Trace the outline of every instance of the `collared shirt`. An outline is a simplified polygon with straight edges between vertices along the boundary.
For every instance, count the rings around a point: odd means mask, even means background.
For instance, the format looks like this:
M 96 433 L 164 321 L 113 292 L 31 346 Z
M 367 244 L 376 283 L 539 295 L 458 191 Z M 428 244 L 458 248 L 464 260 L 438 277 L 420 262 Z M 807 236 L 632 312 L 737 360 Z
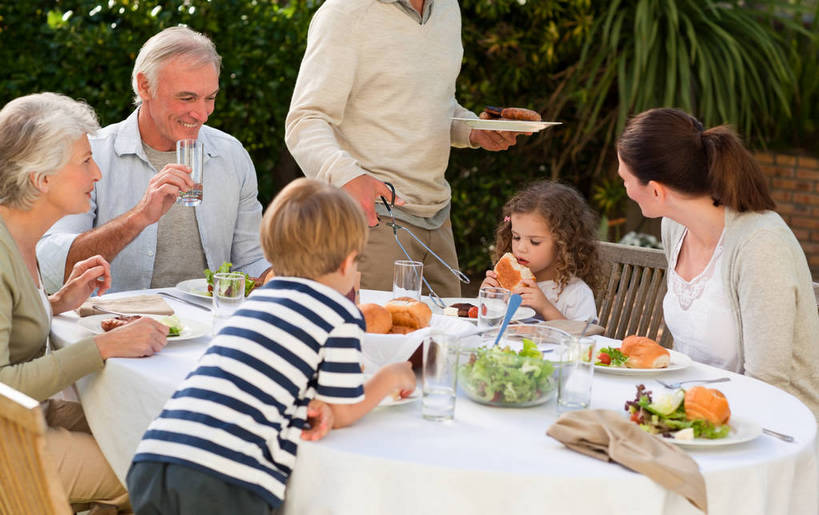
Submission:
M 225 261 L 232 262 L 235 270 L 258 276 L 269 267 L 260 247 L 259 232 L 262 209 L 257 197 L 257 177 L 250 157 L 236 137 L 204 125 L 198 134 L 205 147 L 203 190 L 203 203 L 195 208 L 198 226 L 209 269 L 216 269 Z M 37 244 L 37 254 L 47 291 L 54 292 L 62 286 L 68 250 L 78 235 L 104 224 L 133 208 L 142 198 L 150 180 L 158 171 L 151 165 L 145 154 L 139 132 L 137 108 L 126 120 L 106 127 L 89 139 L 94 157 L 102 172 L 102 178 L 96 183 L 91 196 L 91 209 L 84 214 L 66 216 L 57 222 Z M 148 226 L 111 261 L 112 292 L 150 287 L 157 244 L 157 222 Z
M 383 3 L 393 3 L 400 8 L 420 24 L 425 24 L 431 16 L 434 0 L 425 0 L 423 8 L 423 13 L 419 14 L 417 10 L 412 6 L 409 0 L 378 0 Z

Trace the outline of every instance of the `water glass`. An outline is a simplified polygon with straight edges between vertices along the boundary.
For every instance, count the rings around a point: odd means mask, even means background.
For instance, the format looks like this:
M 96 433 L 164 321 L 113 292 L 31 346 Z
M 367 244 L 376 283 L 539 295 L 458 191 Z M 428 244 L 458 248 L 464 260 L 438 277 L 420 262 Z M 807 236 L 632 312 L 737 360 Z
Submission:
M 190 177 L 195 185 L 188 191 L 180 191 L 176 203 L 182 205 L 191 207 L 201 205 L 203 198 L 203 176 L 204 144 L 198 140 L 190 139 L 178 140 L 176 146 L 177 162 L 191 168 L 191 172 Z
M 594 368 L 594 340 L 590 338 L 578 338 L 574 336 L 570 336 L 563 339 L 559 348 L 557 411 L 562 412 L 588 408 L 591 402 L 592 383 Z
M 511 292 L 505 288 L 487 287 L 479 289 L 478 302 L 478 329 L 485 329 L 495 327 L 500 325 L 506 313 Z
M 423 342 L 422 367 L 422 415 L 425 419 L 435 421 L 451 421 L 454 417 L 456 394 L 458 360 L 459 356 L 457 337 L 437 331 L 428 336 Z
M 423 263 L 417 261 L 399 260 L 394 262 L 393 298 L 404 297 L 409 297 L 420 301 L 423 269 Z
M 218 273 L 214 275 L 214 285 L 212 294 L 213 302 L 213 334 L 216 334 L 226 322 L 240 306 L 244 300 L 245 284 L 245 275 L 238 273 Z

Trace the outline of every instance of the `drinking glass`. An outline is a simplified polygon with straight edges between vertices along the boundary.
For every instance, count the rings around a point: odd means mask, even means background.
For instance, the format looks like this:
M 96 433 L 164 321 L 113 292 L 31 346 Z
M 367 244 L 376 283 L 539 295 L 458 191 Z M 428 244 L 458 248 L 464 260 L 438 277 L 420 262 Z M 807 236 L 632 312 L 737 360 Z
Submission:
M 204 144 L 198 140 L 190 139 L 178 140 L 176 146 L 177 162 L 191 168 L 190 178 L 194 183 L 193 187 L 187 191 L 180 191 L 176 203 L 182 205 L 191 207 L 201 205 L 203 198 L 203 174 Z
M 454 417 L 456 395 L 457 373 L 459 353 L 457 337 L 443 332 L 435 331 L 428 336 L 423 342 L 422 367 L 422 416 L 426 419 L 436 421 L 451 421 Z
M 423 263 L 417 261 L 399 260 L 394 262 L 393 298 L 404 297 L 410 297 L 420 301 L 423 269 Z
M 238 273 L 218 273 L 214 275 L 214 285 L 212 294 L 213 302 L 213 334 L 216 334 L 239 307 L 244 300 L 245 284 L 245 275 Z
M 559 348 L 557 411 L 560 412 L 588 408 L 591 402 L 592 383 L 594 368 L 594 340 L 590 338 L 578 338 L 574 336 L 570 336 L 563 339 Z
M 505 288 L 487 287 L 479 289 L 478 302 L 478 329 L 484 329 L 494 327 L 500 325 L 506 313 L 511 292 Z

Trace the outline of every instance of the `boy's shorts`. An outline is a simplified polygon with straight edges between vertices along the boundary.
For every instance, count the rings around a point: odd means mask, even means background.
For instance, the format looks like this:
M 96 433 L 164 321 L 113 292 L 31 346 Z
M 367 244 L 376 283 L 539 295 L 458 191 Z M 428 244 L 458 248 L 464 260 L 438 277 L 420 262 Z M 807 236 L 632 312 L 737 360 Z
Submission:
M 280 509 L 273 510 L 265 500 L 251 491 L 200 471 L 183 465 L 147 461 L 132 464 L 127 476 L 127 484 L 134 512 L 139 515 L 160 514 L 198 515 L 205 514 L 252 514 L 267 515 L 279 513 Z

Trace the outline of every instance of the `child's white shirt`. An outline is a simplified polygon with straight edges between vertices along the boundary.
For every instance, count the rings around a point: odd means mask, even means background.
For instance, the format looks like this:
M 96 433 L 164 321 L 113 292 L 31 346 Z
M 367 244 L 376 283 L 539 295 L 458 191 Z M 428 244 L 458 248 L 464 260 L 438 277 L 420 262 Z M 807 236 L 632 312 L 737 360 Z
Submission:
M 552 280 L 538 282 L 537 284 L 546 297 L 566 319 L 573 320 L 585 320 L 592 316 L 594 322 L 597 320 L 597 310 L 592 289 L 582 280 L 577 277 L 572 277 L 561 293 L 558 295 L 559 288 L 557 283 Z

